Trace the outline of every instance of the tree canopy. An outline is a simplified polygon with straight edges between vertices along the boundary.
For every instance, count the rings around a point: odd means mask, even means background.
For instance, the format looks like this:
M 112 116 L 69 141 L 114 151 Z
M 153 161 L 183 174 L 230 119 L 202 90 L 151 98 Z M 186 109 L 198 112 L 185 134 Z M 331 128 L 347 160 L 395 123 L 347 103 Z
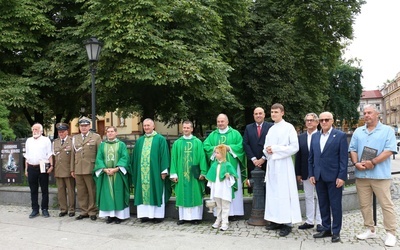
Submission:
M 56 1 L 10 0 L 0 2 L 0 54 L 0 96 L 4 106 L 13 111 L 9 116 L 24 116 L 29 123 L 40 122 L 46 126 L 61 121 L 69 121 L 80 114 L 80 109 L 90 110 L 90 72 L 83 41 L 94 36 L 104 44 L 97 67 L 96 81 L 98 114 L 118 110 L 124 117 L 132 114 L 159 119 L 170 124 L 177 124 L 183 119 L 191 119 L 198 125 L 215 124 L 216 114 L 223 112 L 228 114 L 232 125 L 240 127 L 251 121 L 252 110 L 256 105 L 268 109 L 275 101 L 284 104 L 291 123 L 300 124 L 305 113 L 322 111 L 325 107 L 334 110 L 337 100 L 331 100 L 329 90 L 342 62 L 340 58 L 344 40 L 352 38 L 354 16 L 359 13 L 364 0 L 310 0 L 306 1 L 290 0 L 224 0 L 202 1 L 164 0 L 72 0 Z M 342 85 L 351 89 L 352 83 Z M 347 101 L 359 102 L 353 98 Z

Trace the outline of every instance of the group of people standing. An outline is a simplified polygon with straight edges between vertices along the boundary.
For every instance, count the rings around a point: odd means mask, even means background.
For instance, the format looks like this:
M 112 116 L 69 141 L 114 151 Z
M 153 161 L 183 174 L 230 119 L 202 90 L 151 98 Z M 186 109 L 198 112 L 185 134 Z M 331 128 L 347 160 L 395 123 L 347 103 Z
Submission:
M 279 235 L 286 236 L 291 232 L 293 224 L 302 222 L 297 186 L 299 182 L 304 186 L 307 220 L 298 229 L 311 229 L 317 224 L 315 238 L 331 237 L 333 242 L 339 242 L 342 223 L 342 192 L 346 180 L 349 155 L 355 167 L 356 185 L 362 213 L 367 231 L 356 237 L 362 240 L 377 237 L 372 216 L 372 192 L 376 194 L 382 208 L 387 236 L 384 245 L 395 246 L 396 218 L 390 195 L 390 156 L 397 153 L 394 133 L 389 127 L 380 123 L 379 113 L 373 105 L 364 106 L 365 125 L 356 129 L 348 146 L 346 133 L 334 128 L 333 114 L 329 112 L 322 112 L 319 116 L 314 113 L 307 114 L 304 119 L 307 132 L 298 135 L 294 126 L 282 119 L 285 113 L 283 105 L 277 103 L 271 106 L 271 117 L 273 123 L 265 122 L 265 111 L 258 106 L 253 113 L 255 122 L 247 125 L 243 136 L 229 125 L 229 119 L 224 113 L 217 116 L 217 127 L 203 142 L 193 134 L 193 122 L 185 121 L 182 125 L 183 135 L 174 142 L 170 151 L 166 139 L 155 131 L 154 121 L 148 118 L 143 121 L 144 135 L 138 138 L 130 158 L 126 145 L 117 138 L 117 127 L 107 127 L 107 139 L 102 142 L 99 135 L 89 131 L 90 120 L 84 117 L 79 120 L 80 133 L 72 137 L 68 136 L 68 125 L 64 123 L 56 124 L 59 136 L 51 145 L 49 138 L 41 136 L 43 129 L 39 123 L 32 126 L 33 137 L 26 141 L 26 172 L 31 190 L 32 208 L 30 219 L 39 215 L 38 192 L 39 184 L 42 191 L 42 215 L 48 218 L 48 174 L 55 168 L 61 217 L 66 215 L 75 216 L 75 179 L 78 201 L 82 212 L 76 219 L 90 218 L 96 221 L 97 215 L 106 218 L 106 222 L 119 224 L 123 220 L 129 218 L 129 187 L 134 186 L 134 203 L 137 207 L 137 217 L 142 222 L 161 223 L 165 216 L 165 205 L 174 190 L 179 214 L 178 225 L 190 222 L 197 225 L 202 219 L 205 186 L 211 187 L 210 198 L 214 200 L 217 206 L 214 212 L 217 221 L 211 227 L 225 231 L 229 228 L 229 220 L 244 215 L 243 194 L 243 184 L 251 175 L 251 171 L 258 168 L 265 170 L 266 199 L 264 219 L 268 221 L 267 230 L 280 230 Z M 39 172 L 40 161 L 47 161 L 48 167 L 45 172 Z M 364 158 L 365 147 L 376 153 Z M 315 206 L 315 189 L 318 198 Z

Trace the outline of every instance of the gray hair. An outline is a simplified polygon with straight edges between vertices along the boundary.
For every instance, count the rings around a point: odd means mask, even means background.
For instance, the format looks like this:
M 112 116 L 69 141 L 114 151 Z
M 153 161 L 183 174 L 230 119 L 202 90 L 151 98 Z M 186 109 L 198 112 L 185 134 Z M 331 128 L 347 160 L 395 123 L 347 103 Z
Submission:
M 43 133 L 43 127 L 40 123 L 36 123 L 32 125 L 31 129 L 32 131 L 34 127 L 38 126 L 41 133 L 42 131 Z
M 305 115 L 304 120 L 305 122 L 307 118 L 307 116 L 312 116 L 314 120 L 318 122 L 319 120 L 319 118 L 317 114 L 313 113 L 309 113 Z

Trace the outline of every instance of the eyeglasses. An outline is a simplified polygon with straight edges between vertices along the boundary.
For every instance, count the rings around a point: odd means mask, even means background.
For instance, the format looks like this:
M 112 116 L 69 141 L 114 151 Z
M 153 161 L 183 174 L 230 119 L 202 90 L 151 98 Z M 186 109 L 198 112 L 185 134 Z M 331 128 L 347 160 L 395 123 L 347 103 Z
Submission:
M 308 122 L 312 122 L 316 120 L 312 119 L 307 119 L 304 121 Z
M 323 122 L 327 123 L 332 119 L 329 118 L 325 118 L 327 119 L 319 119 L 319 121 L 323 123 Z

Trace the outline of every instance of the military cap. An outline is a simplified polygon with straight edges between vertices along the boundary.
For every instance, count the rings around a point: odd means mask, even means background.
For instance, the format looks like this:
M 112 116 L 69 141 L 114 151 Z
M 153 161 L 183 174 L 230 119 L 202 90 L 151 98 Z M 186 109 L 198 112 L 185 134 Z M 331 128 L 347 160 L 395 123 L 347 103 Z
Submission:
M 65 123 L 57 123 L 56 126 L 57 130 L 68 130 L 69 129 L 69 125 Z
M 90 119 L 86 117 L 82 117 L 80 118 L 78 123 L 80 124 L 78 125 L 89 125 L 90 123 Z

